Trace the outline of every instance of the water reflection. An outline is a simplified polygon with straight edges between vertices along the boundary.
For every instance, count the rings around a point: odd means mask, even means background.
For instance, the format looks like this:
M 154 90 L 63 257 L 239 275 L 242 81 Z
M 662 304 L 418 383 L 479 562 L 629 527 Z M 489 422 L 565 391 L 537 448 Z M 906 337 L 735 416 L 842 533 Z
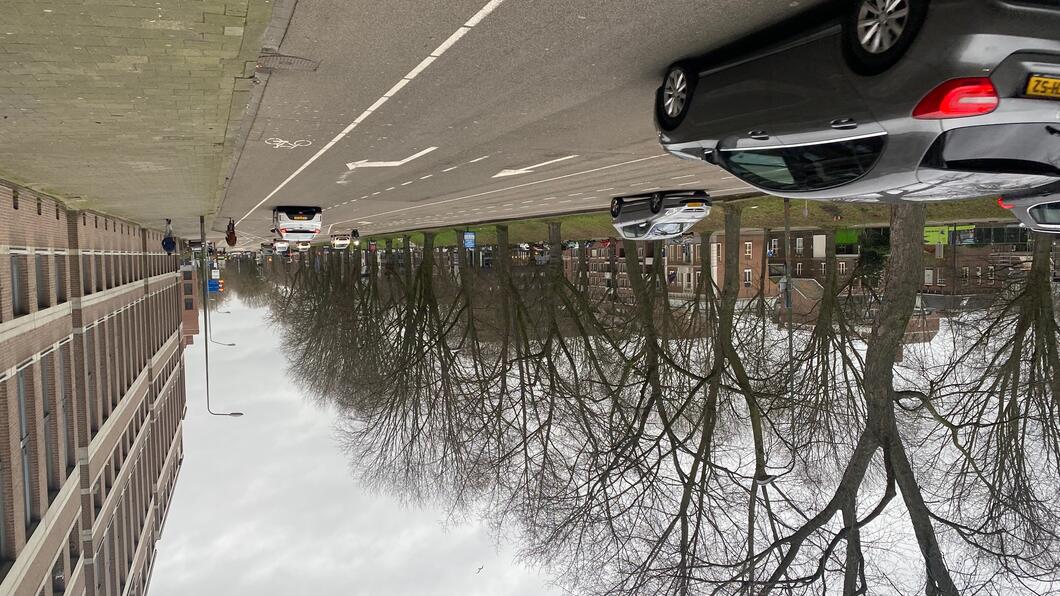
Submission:
M 726 205 L 723 233 L 689 237 L 667 244 L 609 240 L 564 244 L 558 225 L 539 247 L 511 245 L 506 226 L 497 226 L 497 246 L 475 251 L 440 251 L 429 234 L 420 246 L 381 247 L 381 253 L 315 253 L 294 262 L 275 261 L 227 272 L 228 283 L 245 303 L 268 305 L 287 346 L 292 372 L 315 397 L 339 406 L 341 439 L 356 469 L 372 484 L 410 500 L 446 500 L 455 508 L 522 531 L 524 555 L 551 567 L 560 581 L 577 593 L 935 594 L 1048 592 L 1060 566 L 1056 493 L 1060 468 L 1057 332 L 1051 238 L 1018 232 L 1012 244 L 965 243 L 958 229 L 942 230 L 942 249 L 930 244 L 921 206 L 895 207 L 890 228 L 855 232 L 828 229 L 782 234 L 741 230 L 741 208 Z M 776 271 L 787 260 L 797 275 L 789 286 Z

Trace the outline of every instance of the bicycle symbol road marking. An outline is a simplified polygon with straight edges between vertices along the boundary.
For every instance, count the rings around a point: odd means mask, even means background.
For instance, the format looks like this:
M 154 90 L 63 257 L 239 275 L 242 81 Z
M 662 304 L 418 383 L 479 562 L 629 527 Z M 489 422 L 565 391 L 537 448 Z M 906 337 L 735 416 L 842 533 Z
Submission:
M 265 143 L 276 149 L 294 149 L 294 148 L 310 146 L 312 141 L 304 139 L 297 140 L 292 142 L 276 137 L 265 139 Z

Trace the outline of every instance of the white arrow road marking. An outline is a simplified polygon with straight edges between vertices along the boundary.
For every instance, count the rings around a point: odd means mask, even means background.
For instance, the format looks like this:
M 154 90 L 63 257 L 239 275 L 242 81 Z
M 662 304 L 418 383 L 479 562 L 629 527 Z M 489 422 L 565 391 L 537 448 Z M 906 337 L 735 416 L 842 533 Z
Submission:
M 243 215 L 236 223 L 240 223 L 280 191 L 296 177 L 351 132 L 362 122 L 381 107 L 448 50 L 467 33 L 507 0 L 489 0 L 486 4 L 434 50 L 430 55 L 426 57 L 374 103 L 363 112 L 352 122 L 285 179 L 272 191 Z
M 532 173 L 535 169 L 564 161 L 578 157 L 578 155 L 572 155 L 568 156 L 517 169 L 503 169 L 492 177 L 497 178 L 510 176 L 528 173 Z
M 345 164 L 349 170 L 353 170 L 357 168 L 378 167 L 398 167 L 406 164 L 418 158 L 428 154 L 437 149 L 439 147 L 430 147 L 399 161 L 374 161 L 362 160 Z
M 661 153 L 655 155 L 568 174 L 558 176 L 542 180 L 538 180 L 515 185 L 442 200 L 429 203 L 423 203 L 375 214 L 377 220 L 383 217 L 412 210 L 418 210 L 443 204 L 491 195 L 504 192 L 560 180 L 608 170 L 637 163 L 658 159 L 667 155 Z M 344 223 L 351 220 L 345 220 L 335 223 Z

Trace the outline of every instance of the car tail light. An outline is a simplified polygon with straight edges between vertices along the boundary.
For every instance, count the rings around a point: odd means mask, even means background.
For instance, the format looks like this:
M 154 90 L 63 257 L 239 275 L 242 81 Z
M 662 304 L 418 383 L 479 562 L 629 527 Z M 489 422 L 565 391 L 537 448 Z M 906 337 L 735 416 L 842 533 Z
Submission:
M 287 229 L 285 228 L 280 228 L 280 230 L 279 230 L 281 234 L 285 234 L 287 233 Z
M 967 117 L 993 112 L 999 106 L 999 96 L 990 78 L 976 77 L 956 79 L 944 82 L 926 95 L 913 111 L 913 117 L 920 119 L 941 119 Z
M 1012 209 L 1014 206 L 1005 202 L 1003 197 L 998 197 L 997 202 L 998 206 L 1004 209 Z

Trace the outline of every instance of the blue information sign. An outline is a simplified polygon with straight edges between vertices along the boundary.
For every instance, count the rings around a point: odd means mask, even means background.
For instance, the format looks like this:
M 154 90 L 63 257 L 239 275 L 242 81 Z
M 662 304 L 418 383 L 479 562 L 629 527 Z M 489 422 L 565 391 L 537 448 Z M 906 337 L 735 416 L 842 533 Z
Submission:
M 463 245 L 465 249 L 474 249 L 476 246 L 476 233 L 472 231 L 465 231 L 463 234 Z
M 207 280 L 208 286 L 208 291 L 213 293 L 219 292 L 220 288 L 220 284 L 219 280 L 214 280 L 210 279 L 212 280 Z

